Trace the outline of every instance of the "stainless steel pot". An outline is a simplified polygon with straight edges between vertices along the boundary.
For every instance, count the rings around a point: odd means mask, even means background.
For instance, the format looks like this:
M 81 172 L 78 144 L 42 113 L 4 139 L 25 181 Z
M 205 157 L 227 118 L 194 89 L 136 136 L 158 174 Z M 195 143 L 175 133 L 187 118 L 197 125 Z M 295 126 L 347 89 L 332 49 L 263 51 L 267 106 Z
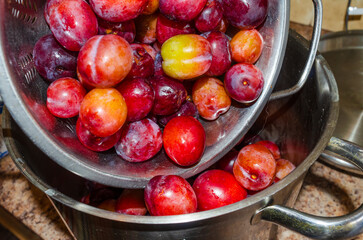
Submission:
M 10 155 L 23 173 L 32 183 L 48 195 L 71 231 L 77 239 L 192 239 L 268 239 L 275 234 L 276 225 L 269 223 L 274 222 L 313 238 L 326 239 L 349 238 L 363 232 L 363 206 L 347 216 L 336 218 L 322 218 L 301 213 L 289 208 L 294 203 L 308 169 L 316 160 L 327 145 L 332 150 L 352 156 L 350 161 L 363 169 L 363 160 L 362 153 L 343 152 L 345 145 L 338 140 L 331 137 L 337 120 L 339 99 L 336 83 L 329 67 L 322 56 L 318 55 L 307 82 L 300 92 L 290 97 L 270 102 L 264 110 L 251 130 L 270 140 L 275 141 L 281 146 L 283 156 L 296 164 L 297 168 L 288 176 L 265 190 L 237 203 L 213 210 L 183 215 L 158 217 L 121 215 L 92 207 L 79 202 L 86 180 L 70 172 L 56 164 L 33 144 L 11 118 L 9 114 L 4 114 L 3 123 L 3 133 Z M 294 32 L 290 32 L 285 58 L 276 89 L 284 89 L 292 85 L 290 79 L 297 75 L 303 67 L 308 50 L 306 40 Z
M 362 92 L 363 86 L 363 30 L 349 30 L 345 31 L 335 32 L 324 35 L 319 42 L 319 50 L 332 68 L 333 73 L 337 82 L 340 98 L 340 108 L 337 126 L 334 132 L 334 136 L 347 140 L 360 146 L 363 146 L 363 96 Z M 328 151 L 323 152 L 321 159 L 328 163 L 346 171 L 363 176 L 363 172 L 353 165 L 343 160 L 338 156 Z

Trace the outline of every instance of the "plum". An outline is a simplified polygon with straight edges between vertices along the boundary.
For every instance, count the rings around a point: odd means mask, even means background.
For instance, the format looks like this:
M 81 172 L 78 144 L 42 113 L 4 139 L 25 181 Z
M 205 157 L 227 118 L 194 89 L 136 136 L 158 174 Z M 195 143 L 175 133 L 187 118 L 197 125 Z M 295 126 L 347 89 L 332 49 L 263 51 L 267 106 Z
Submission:
M 80 107 L 85 95 L 86 95 L 86 91 L 80 82 L 73 78 L 65 77 L 67 78 L 61 78 L 51 83 L 47 89 L 47 98 L 46 103 L 47 107 L 52 114 L 57 117 L 62 118 L 69 118 L 77 116 L 79 112 Z
M 145 188 L 144 193 L 144 197 L 147 208 L 150 214 L 154 216 L 159 216 L 174 215 L 191 213 L 196 212 L 197 208 L 197 200 L 196 195 L 193 189 L 189 183 L 183 178 L 179 176 L 175 175 L 159 175 L 154 177 L 150 180 Z
M 212 61 L 212 52 L 210 43 L 203 37 L 195 34 L 181 34 L 168 39 L 162 46 L 161 51 L 162 59 L 163 57 L 162 67 L 165 74 L 175 79 L 182 80 L 189 79 L 193 79 L 202 75 L 208 71 L 211 65 Z
M 179 116 L 170 120 L 167 124 L 164 129 L 163 136 L 163 143 L 165 151 L 172 161 L 181 166 L 190 166 L 198 162 L 201 158 L 203 154 L 205 147 L 206 136 L 204 129 L 202 125 L 198 120 L 193 117 L 189 116 Z
M 224 15 L 229 23 L 234 26 L 241 29 L 250 29 L 255 28 L 262 24 L 265 19 L 267 15 L 268 9 L 268 0 L 218 0 L 221 5 L 223 9 Z
M 239 183 L 234 177 L 231 173 L 222 170 L 216 169 L 208 170 L 199 175 L 195 180 L 193 184 L 193 188 L 197 197 L 198 205 L 198 210 L 203 211 L 225 206 L 242 200 L 247 197 L 247 192 Z
M 81 104 L 79 116 L 82 122 L 87 129 L 93 134 L 100 137 L 106 137 L 116 133 L 122 127 L 126 120 L 127 114 L 127 106 L 125 101 L 122 95 L 116 89 L 112 88 L 98 89 L 97 88 L 90 91 L 84 98 Z
M 54 37 L 53 34 L 49 34 L 42 37 L 37 41 L 33 49 L 33 59 L 35 67 L 38 73 L 49 82 L 52 82 L 60 78 L 69 77 L 76 78 L 77 74 L 76 72 L 77 64 L 77 60 L 78 52 L 70 51 L 62 47 Z
M 87 42 L 88 39 L 94 36 L 98 33 L 98 24 L 96 16 L 86 1 L 80 0 L 69 0 L 65 1 L 57 0 L 48 0 L 45 6 L 44 13 L 45 19 L 49 26 L 54 36 L 61 45 L 71 51 L 79 51 L 83 45 Z
M 257 100 L 261 93 L 263 89 L 264 84 L 264 80 L 263 75 L 260 69 L 254 65 L 250 64 L 243 63 L 239 63 L 230 68 L 225 75 L 224 83 L 226 91 L 231 98 L 241 103 L 245 103 L 246 104 L 251 103 Z
M 276 162 L 271 152 L 267 148 L 262 145 L 256 144 L 251 144 L 246 146 L 241 149 L 235 162 L 233 168 L 233 172 L 235 177 L 240 184 L 246 189 L 254 191 L 258 191 L 266 188 L 273 183 L 276 171 Z

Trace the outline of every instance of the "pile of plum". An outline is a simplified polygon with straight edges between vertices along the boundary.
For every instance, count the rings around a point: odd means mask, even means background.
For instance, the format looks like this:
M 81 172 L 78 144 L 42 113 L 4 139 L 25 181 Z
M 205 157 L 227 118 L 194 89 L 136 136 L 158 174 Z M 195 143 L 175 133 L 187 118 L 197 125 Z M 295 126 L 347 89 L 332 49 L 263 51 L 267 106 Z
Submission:
M 82 197 L 81 202 L 106 210 L 122 214 L 135 215 L 143 215 L 160 216 L 184 214 L 213 209 L 235 203 L 266 188 L 284 178 L 295 169 L 295 165 L 288 160 L 281 158 L 281 154 L 278 146 L 273 142 L 266 140 L 261 140 L 257 137 L 253 142 L 244 145 L 239 151 L 234 148 L 218 162 L 210 168 L 198 175 L 192 178 L 186 179 L 176 175 L 161 175 L 153 177 L 148 183 L 145 189 L 119 189 L 106 186 L 91 182 L 87 182 L 86 187 L 86 192 Z
M 163 147 L 170 160 L 183 167 L 192 166 L 200 160 L 205 149 L 206 135 L 198 117 L 211 121 L 228 111 L 233 101 L 248 104 L 253 103 L 261 94 L 264 84 L 262 72 L 253 64 L 259 59 L 263 49 L 263 38 L 257 29 L 264 21 L 267 15 L 268 7 L 268 0 L 231 0 L 227 1 L 211 0 L 136 0 L 132 1 L 120 0 L 115 1 L 107 0 L 47 0 L 44 11 L 45 19 L 52 33 L 39 39 L 34 46 L 33 55 L 35 66 L 40 75 L 50 83 L 47 92 L 46 106 L 53 115 L 59 118 L 78 118 L 76 126 L 76 134 L 81 143 L 89 149 L 99 152 L 114 148 L 121 159 L 131 162 L 141 162 L 152 159 Z M 231 32 L 232 38 L 225 34 L 227 30 Z
M 206 135 L 199 117 L 211 122 L 228 111 L 233 100 L 245 104 L 253 104 L 262 92 L 264 84 L 263 74 L 255 65 L 263 50 L 264 40 L 258 30 L 265 20 L 268 12 L 268 0 L 88 0 L 47 0 L 43 14 L 52 33 L 37 40 L 33 52 L 34 64 L 39 74 L 48 82 L 46 106 L 53 115 L 59 118 L 77 118 L 76 133 L 80 142 L 91 151 L 101 152 L 114 148 L 119 157 L 128 162 L 142 162 L 151 159 L 163 148 L 171 161 L 183 167 L 193 166 L 201 159 L 206 145 Z M 119 209 L 131 209 L 139 214 L 147 214 L 146 206 L 150 215 L 166 215 L 187 213 L 215 208 L 244 199 L 249 191 L 258 191 L 265 188 L 281 177 L 281 169 L 293 170 L 293 165 L 272 153 L 278 149 L 274 143 L 249 145 L 234 153 L 234 169 L 215 169 L 204 172 L 195 179 L 192 187 L 188 181 L 178 176 L 155 176 L 144 190 L 109 191 L 107 187 L 94 184 L 91 192 L 100 191 L 113 196 L 104 201 L 94 200 L 99 194 L 90 194 L 82 201 L 101 207 L 123 212 Z M 128 206 L 135 203 L 144 207 Z M 115 194 L 121 194 L 116 203 Z

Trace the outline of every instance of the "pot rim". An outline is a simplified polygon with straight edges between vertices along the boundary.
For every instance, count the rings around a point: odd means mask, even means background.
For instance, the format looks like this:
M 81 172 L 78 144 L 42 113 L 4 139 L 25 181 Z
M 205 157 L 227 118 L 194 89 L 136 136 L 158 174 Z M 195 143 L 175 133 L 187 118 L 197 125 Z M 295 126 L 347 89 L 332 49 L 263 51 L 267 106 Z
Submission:
M 82 203 L 52 188 L 38 177 L 24 161 L 16 148 L 14 141 L 10 138 L 4 139 L 9 151 L 10 155 L 17 166 L 30 182 L 44 192 L 51 198 L 69 207 L 84 213 L 105 219 L 137 224 L 169 225 L 174 224 L 190 223 L 218 217 L 234 212 L 260 202 L 265 206 L 269 204 L 270 197 L 284 188 L 306 173 L 312 164 L 317 160 L 332 136 L 338 119 L 339 105 L 338 89 L 333 75 L 325 59 L 318 53 L 316 57 L 316 65 L 320 65 L 328 76 L 327 80 L 330 88 L 330 95 L 331 103 L 327 119 L 327 123 L 319 140 L 308 156 L 296 168 L 292 173 L 277 183 L 260 192 L 241 201 L 222 207 L 210 210 L 187 214 L 168 216 L 139 216 L 125 215 L 104 210 Z M 296 39 L 307 49 L 308 42 L 295 32 L 290 30 L 290 35 Z M 4 111 L 2 122 L 5 128 L 11 127 L 10 113 Z

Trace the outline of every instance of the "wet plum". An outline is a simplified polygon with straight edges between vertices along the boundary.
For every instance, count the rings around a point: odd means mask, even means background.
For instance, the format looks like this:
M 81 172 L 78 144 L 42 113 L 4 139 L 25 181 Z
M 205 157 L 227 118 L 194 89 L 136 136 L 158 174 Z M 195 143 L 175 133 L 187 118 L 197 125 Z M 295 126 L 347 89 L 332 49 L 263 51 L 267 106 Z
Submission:
M 217 169 L 206 171 L 198 176 L 195 180 L 193 184 L 193 188 L 197 196 L 198 208 L 199 211 L 203 211 L 213 209 L 231 204 L 237 202 L 246 198 L 247 194 L 246 190 L 241 186 L 231 173 Z
M 275 176 L 276 170 L 276 162 L 271 152 L 265 147 L 261 145 L 257 144 L 251 144 L 246 146 L 241 149 L 235 162 L 233 168 L 233 172 L 235 177 L 240 184 L 246 189 L 254 191 L 258 191 L 264 189 L 270 185 L 273 181 Z
M 270 151 L 273 155 L 276 160 L 280 159 L 281 157 L 280 150 L 278 146 L 273 142 L 268 140 L 260 140 L 262 141 L 257 141 L 256 144 L 259 144 L 264 146 L 270 150 Z
M 133 79 L 127 79 L 117 86 L 117 90 L 121 93 L 125 100 L 127 107 L 128 111 L 127 120 L 132 122 L 140 120 L 146 117 L 152 109 L 154 101 L 154 92 L 152 88 L 146 80 L 142 78 L 137 78 Z
M 165 151 L 172 161 L 181 166 L 190 166 L 198 162 L 201 158 L 203 154 L 205 147 L 206 136 L 204 129 L 202 125 L 198 120 L 193 117 L 189 116 L 179 116 L 170 120 L 167 124 L 164 129 L 163 136 L 163 142 Z
M 262 52 L 264 43 L 261 35 L 255 28 L 250 30 L 242 30 L 235 35 L 232 39 L 230 43 L 232 52 L 232 59 L 237 62 L 242 63 L 247 63 L 254 64 L 259 58 Z
M 209 42 L 203 37 L 195 34 L 182 34 L 173 37 L 169 39 L 163 44 L 161 49 L 161 53 L 163 60 L 162 64 L 163 70 L 167 75 L 175 79 L 183 80 L 188 79 L 192 79 L 198 77 L 202 75 L 208 71 L 211 65 L 212 61 L 212 57 L 211 46 Z
M 120 130 L 116 132 L 116 133 L 106 137 L 100 137 L 96 136 L 89 131 L 83 124 L 80 118 L 78 118 L 76 126 L 76 133 L 79 140 L 84 146 L 93 151 L 98 152 L 105 151 L 110 149 L 114 147 L 114 146 L 118 141 L 121 135 L 121 131 Z
M 67 49 L 73 51 L 79 51 L 81 47 L 85 44 L 87 40 L 98 33 L 98 24 L 96 16 L 86 1 L 80 0 L 70 0 L 66 1 L 54 0 L 48 0 L 45 6 L 44 15 L 45 15 L 45 19 L 58 42 Z
M 159 51 L 156 55 L 155 59 L 154 60 L 154 76 L 166 76 L 166 75 L 163 70 L 162 67 L 162 57 L 160 52 Z
M 173 114 L 165 116 L 160 116 L 158 120 L 158 124 L 159 123 L 163 126 L 165 126 L 169 121 L 175 117 L 180 116 L 191 116 L 195 118 L 196 118 L 200 115 L 198 115 L 198 111 L 194 103 L 193 103 L 189 101 L 185 101 L 181 106 L 177 112 Z
M 159 43 L 162 44 L 167 40 L 172 37 L 181 34 L 192 34 L 196 32 L 195 28 L 189 23 L 187 22 L 179 22 L 168 19 L 162 15 L 160 13 L 157 19 L 156 30 L 156 36 Z
M 222 8 L 217 0 L 208 0 L 208 1 L 201 13 L 195 18 L 195 27 L 201 32 L 206 32 L 211 31 L 216 29 L 220 23 L 223 17 L 223 12 Z
M 203 10 L 204 7 L 207 2 L 207 0 L 187 0 L 189 1 L 181 0 L 160 0 L 159 5 L 160 12 L 166 16 L 170 19 L 178 21 L 182 21 L 187 22 L 192 20 L 197 17 L 199 13 Z
M 81 105 L 79 117 L 86 128 L 93 134 L 100 137 L 106 137 L 116 133 L 123 125 L 126 120 L 127 114 L 127 106 L 125 101 L 123 97 L 115 88 L 97 89 L 97 88 L 92 90 L 85 96 L 83 101 Z
M 87 86 L 103 88 L 112 87 L 121 82 L 131 70 L 133 61 L 133 54 L 129 43 L 123 38 L 117 35 L 109 34 L 111 35 L 99 35 L 91 38 L 84 46 L 79 53 L 77 63 L 78 77 L 81 82 Z
M 52 82 L 60 78 L 66 77 L 70 77 L 74 78 L 78 75 L 76 73 L 77 63 L 77 59 L 78 53 L 67 50 L 60 45 L 56 40 L 52 34 L 44 36 L 37 41 L 33 49 L 33 59 L 35 67 L 38 73 L 44 78 L 50 82 Z
M 219 24 L 215 30 L 218 31 L 225 33 L 226 33 L 227 29 L 228 29 L 229 25 L 228 21 L 223 17 L 220 22 Z
M 260 95 L 263 89 L 264 83 L 263 75 L 261 71 L 256 66 L 251 64 L 240 63 L 236 64 L 228 70 L 225 76 L 224 82 L 225 88 L 230 97 L 235 100 L 241 103 L 250 103 L 256 100 Z
M 243 29 L 250 29 L 255 28 L 261 24 L 262 24 L 265 19 L 267 15 L 268 5 L 268 0 L 218 0 L 222 6 L 224 13 L 224 15 L 230 24 L 238 28 Z M 235 10 L 238 9 L 238 11 Z
M 151 15 L 142 15 L 135 19 L 136 29 L 137 27 L 136 39 L 138 42 L 146 44 L 151 44 L 155 42 L 156 40 L 156 29 L 158 14 L 153 14 Z
M 207 120 L 214 120 L 218 118 L 222 114 L 228 111 L 231 105 L 231 100 L 226 92 L 224 87 L 223 82 L 216 78 L 205 77 L 197 80 L 193 87 L 192 93 L 192 97 L 193 101 L 196 106 L 201 117 Z
M 90 4 L 97 15 L 103 19 L 108 21 L 115 22 L 122 22 L 133 19 L 141 14 L 148 3 L 148 0 L 116 0 L 118 1 L 112 0 L 89 0 Z
M 134 21 L 135 20 L 131 20 L 123 22 L 111 22 L 98 18 L 98 32 L 100 35 L 113 34 L 118 35 L 123 38 L 130 43 L 134 42 L 136 35 L 136 27 Z
M 177 81 L 167 77 L 161 76 L 156 76 L 149 79 L 149 82 L 154 90 L 155 96 L 154 104 L 151 112 L 155 115 L 169 115 L 175 113 L 186 99 L 187 95 L 186 89 L 184 88 L 183 84 Z
M 211 66 L 210 67 L 206 74 L 210 76 L 219 76 L 223 74 L 231 67 L 232 61 L 231 47 L 229 39 L 224 33 L 217 31 L 212 31 L 214 32 L 209 32 L 202 35 L 203 36 L 208 40 L 211 46 L 212 60 Z
M 47 90 L 47 99 L 46 103 L 47 107 L 52 114 L 57 117 L 62 118 L 70 118 L 78 115 L 81 104 L 85 95 L 86 95 L 86 91 L 78 80 L 71 78 L 67 77 L 58 79 L 50 84 Z
M 122 214 L 133 215 L 141 216 L 146 215 L 147 211 L 147 209 L 144 200 L 144 193 L 143 189 L 124 189 L 122 192 L 115 205 L 115 211 Z
M 156 56 L 158 53 L 159 52 L 155 50 L 154 47 L 150 46 L 152 45 L 144 44 L 140 44 L 153 59 L 155 62 Z
M 142 162 L 147 160 L 153 157 L 159 152 L 162 147 L 162 133 L 159 126 L 155 122 L 147 118 L 142 120 L 130 123 L 122 128 L 121 136 L 119 142 L 115 145 L 116 153 L 120 156 L 125 160 L 131 162 Z
M 143 14 L 145 15 L 149 15 L 154 13 L 158 10 L 159 6 L 159 0 L 148 0 L 148 2 L 142 13 Z
M 175 175 L 169 175 L 163 176 L 159 175 L 152 178 L 148 183 L 144 191 L 144 197 L 147 208 L 150 214 L 154 216 L 176 215 L 180 214 L 184 214 L 196 212 L 197 208 L 197 201 L 195 193 L 193 189 L 189 183 L 183 178 L 179 176 Z
M 216 168 L 219 169 L 226 171 L 232 174 L 233 174 L 233 167 L 234 163 L 237 158 L 239 151 L 233 149 L 230 151 L 219 160 L 216 164 Z
M 294 164 L 288 160 L 284 159 L 280 159 L 276 160 L 276 175 L 274 181 L 275 182 L 277 182 L 285 177 L 289 174 L 296 168 Z
M 127 77 L 128 78 L 146 78 L 152 76 L 154 72 L 154 60 L 146 50 L 141 44 L 137 44 L 133 43 L 135 44 L 131 44 L 131 47 L 133 55 L 133 60 L 132 67 Z

